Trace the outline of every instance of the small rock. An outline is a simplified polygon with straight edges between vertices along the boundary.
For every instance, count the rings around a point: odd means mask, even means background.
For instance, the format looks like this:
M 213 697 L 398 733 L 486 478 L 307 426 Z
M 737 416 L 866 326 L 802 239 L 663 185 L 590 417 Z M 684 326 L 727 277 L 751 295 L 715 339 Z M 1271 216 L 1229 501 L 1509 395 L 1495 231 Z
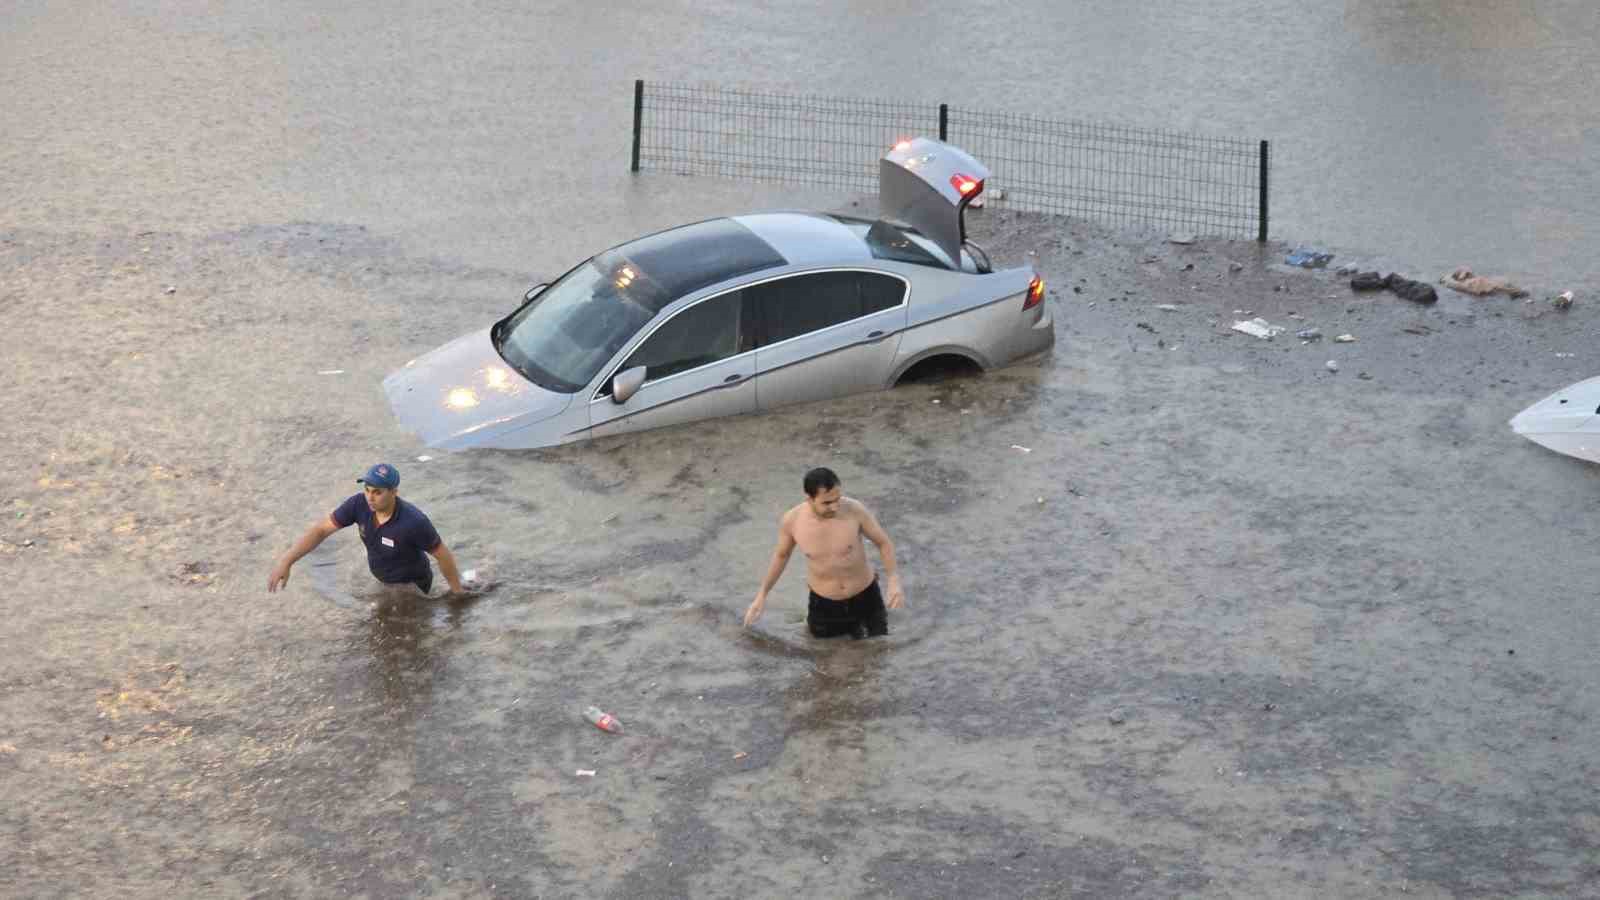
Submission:
M 1244 267 L 1241 263 L 1235 262 L 1230 262 L 1229 267 L 1229 272 L 1236 273 L 1242 271 Z
M 1339 371 L 1339 366 L 1337 362 L 1333 360 L 1328 360 L 1325 365 L 1328 371 L 1335 373 Z
M 1193 244 L 1196 239 L 1194 234 L 1190 233 L 1180 233 L 1169 236 L 1169 242 L 1173 244 L 1184 245 Z
M 1336 336 L 1333 340 L 1337 343 L 1348 343 L 1356 341 L 1356 337 L 1352 334 L 1344 333 Z
M 1109 722 L 1114 725 L 1118 725 L 1123 724 L 1126 720 L 1126 715 L 1124 710 L 1120 708 L 1115 708 L 1108 716 Z
M 169 286 L 165 289 L 164 293 L 168 295 L 175 294 L 177 290 L 176 286 Z
M 1552 304 L 1559 309 L 1566 309 L 1571 307 L 1574 300 L 1574 296 L 1573 292 L 1569 290 L 1562 293 L 1551 299 Z
M 1296 332 L 1296 337 L 1307 342 L 1312 342 L 1321 340 L 1323 336 L 1322 332 L 1318 329 L 1314 328 L 1308 328 Z
M 1372 376 L 1368 373 L 1363 371 L 1363 372 L 1358 373 L 1357 378 L 1361 380 L 1365 380 L 1368 381 L 1372 380 Z
M 1352 264 L 1348 264 L 1341 265 L 1336 271 L 1339 276 L 1351 276 L 1357 274 L 1358 270 L 1358 267 Z
M 1155 304 L 1154 308 L 1159 310 L 1168 311 L 1177 311 L 1180 307 L 1175 304 Z

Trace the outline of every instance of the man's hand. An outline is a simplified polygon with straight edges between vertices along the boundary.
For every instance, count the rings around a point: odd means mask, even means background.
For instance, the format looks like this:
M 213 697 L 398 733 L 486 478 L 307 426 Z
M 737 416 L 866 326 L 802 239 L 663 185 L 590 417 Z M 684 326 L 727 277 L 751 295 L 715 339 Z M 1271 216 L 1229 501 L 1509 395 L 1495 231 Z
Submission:
M 285 586 L 290 574 L 290 566 L 280 562 L 275 564 L 269 575 L 268 585 L 267 588 L 269 593 L 273 593 Z
M 744 626 L 751 626 L 760 618 L 763 613 L 766 600 L 766 592 L 760 592 L 752 603 L 748 608 L 744 617 Z
M 903 607 L 905 603 L 905 595 L 898 575 L 889 578 L 889 596 L 887 604 L 887 608 L 892 609 L 898 609 Z

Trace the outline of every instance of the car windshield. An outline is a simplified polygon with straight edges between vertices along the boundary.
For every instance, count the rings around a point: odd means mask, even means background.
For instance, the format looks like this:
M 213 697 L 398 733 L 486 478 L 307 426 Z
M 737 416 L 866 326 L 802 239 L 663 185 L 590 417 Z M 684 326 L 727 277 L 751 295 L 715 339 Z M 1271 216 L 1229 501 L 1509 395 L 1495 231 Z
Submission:
M 569 393 L 581 390 L 631 338 L 673 300 L 730 278 L 785 264 L 786 260 L 751 231 L 730 219 L 715 219 L 647 236 L 600 254 L 566 274 L 492 331 L 495 345 L 505 360 L 531 381 L 547 389 Z
M 618 251 L 607 251 L 582 264 L 540 294 L 498 329 L 497 347 L 504 358 L 530 380 L 543 387 L 569 393 L 579 391 L 671 298 L 650 278 Z

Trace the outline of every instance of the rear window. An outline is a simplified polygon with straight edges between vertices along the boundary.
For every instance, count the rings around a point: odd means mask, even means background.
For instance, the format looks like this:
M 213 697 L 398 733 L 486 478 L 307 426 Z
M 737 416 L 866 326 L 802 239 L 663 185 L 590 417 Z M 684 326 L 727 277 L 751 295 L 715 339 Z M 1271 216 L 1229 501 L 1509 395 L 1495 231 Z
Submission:
M 944 255 L 932 242 L 915 230 L 890 223 L 884 220 L 871 221 L 843 216 L 831 216 L 834 220 L 852 230 L 868 247 L 874 258 L 895 261 L 944 269 L 953 268 Z

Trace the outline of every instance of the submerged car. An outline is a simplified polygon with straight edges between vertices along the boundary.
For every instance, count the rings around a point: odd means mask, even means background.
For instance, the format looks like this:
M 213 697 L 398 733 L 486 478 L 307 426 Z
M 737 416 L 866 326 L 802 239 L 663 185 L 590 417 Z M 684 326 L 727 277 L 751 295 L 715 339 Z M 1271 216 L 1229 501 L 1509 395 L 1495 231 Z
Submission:
M 1600 462 L 1600 377 L 1593 377 L 1566 387 L 1528 407 L 1512 418 L 1509 423 L 1514 432 L 1553 451 L 1592 462 Z
M 548 285 L 535 286 L 512 315 L 413 360 L 384 379 L 384 391 L 399 422 L 439 449 L 534 448 L 890 388 L 910 373 L 954 362 L 988 371 L 1051 348 L 1055 333 L 1042 278 L 1032 266 L 994 270 L 983 250 L 965 238 L 964 210 L 982 191 L 989 170 L 964 151 L 936 140 L 920 138 L 899 143 L 879 161 L 881 219 L 870 220 L 820 212 L 769 212 L 707 220 L 646 236 L 599 253 Z

